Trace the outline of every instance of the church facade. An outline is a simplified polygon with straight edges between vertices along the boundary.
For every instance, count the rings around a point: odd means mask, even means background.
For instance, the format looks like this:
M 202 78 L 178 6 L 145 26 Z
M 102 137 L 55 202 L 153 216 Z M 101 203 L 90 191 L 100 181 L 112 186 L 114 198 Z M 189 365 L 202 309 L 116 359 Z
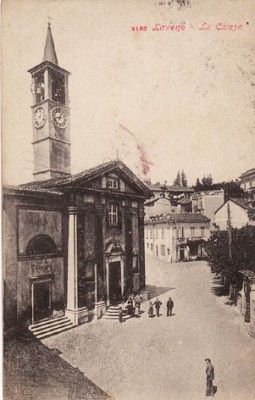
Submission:
M 70 174 L 70 115 L 68 95 L 68 82 L 69 72 L 59 66 L 49 24 L 42 63 L 31 69 L 33 102 L 32 108 L 34 167 L 34 181 L 26 184 L 5 187 L 3 199 L 3 242 L 4 308 L 4 318 L 6 331 L 27 324 L 35 324 L 52 317 L 53 312 L 60 311 L 75 325 L 87 321 L 90 312 L 99 316 L 105 311 L 106 307 L 119 301 L 128 294 L 141 290 L 145 285 L 144 232 L 144 201 L 152 196 L 152 192 L 132 172 L 121 160 L 109 161 L 75 175 Z

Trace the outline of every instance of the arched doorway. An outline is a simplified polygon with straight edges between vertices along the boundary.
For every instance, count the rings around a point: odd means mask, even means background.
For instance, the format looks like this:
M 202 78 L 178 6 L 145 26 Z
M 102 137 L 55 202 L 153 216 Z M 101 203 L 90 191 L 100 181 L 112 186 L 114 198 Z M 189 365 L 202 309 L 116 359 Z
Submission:
M 124 253 L 122 245 L 119 243 L 115 244 L 110 244 L 107 249 L 105 254 L 106 274 L 106 288 L 107 306 L 111 304 L 117 303 L 121 301 L 124 296 L 125 289 L 124 270 Z

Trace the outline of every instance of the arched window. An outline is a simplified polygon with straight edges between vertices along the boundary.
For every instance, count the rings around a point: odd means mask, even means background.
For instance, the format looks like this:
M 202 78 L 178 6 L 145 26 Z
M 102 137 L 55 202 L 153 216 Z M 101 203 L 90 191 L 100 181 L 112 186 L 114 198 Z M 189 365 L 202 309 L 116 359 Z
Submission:
M 40 255 L 56 253 L 57 251 L 57 247 L 53 239 L 47 235 L 42 234 L 34 237 L 30 240 L 27 246 L 26 250 L 26 254 L 29 255 Z

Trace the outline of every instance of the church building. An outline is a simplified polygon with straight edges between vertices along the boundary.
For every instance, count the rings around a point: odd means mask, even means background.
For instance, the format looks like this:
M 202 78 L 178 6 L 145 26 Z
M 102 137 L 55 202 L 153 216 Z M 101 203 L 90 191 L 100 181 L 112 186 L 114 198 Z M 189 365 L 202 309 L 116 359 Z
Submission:
M 144 201 L 152 196 L 152 192 L 132 172 L 122 161 L 118 160 L 108 162 L 71 176 L 69 86 L 68 80 L 70 73 L 59 66 L 49 23 L 42 62 L 28 71 L 32 78 L 31 88 L 33 100 L 32 107 L 34 174 L 34 181 L 16 186 L 5 186 L 3 198 L 3 234 L 4 316 L 5 330 L 15 329 L 19 326 L 42 324 L 46 321 L 54 319 L 54 315 L 60 315 L 73 326 L 88 320 L 91 315 L 101 316 L 109 305 L 116 303 L 129 294 L 141 290 L 145 285 L 144 230 Z

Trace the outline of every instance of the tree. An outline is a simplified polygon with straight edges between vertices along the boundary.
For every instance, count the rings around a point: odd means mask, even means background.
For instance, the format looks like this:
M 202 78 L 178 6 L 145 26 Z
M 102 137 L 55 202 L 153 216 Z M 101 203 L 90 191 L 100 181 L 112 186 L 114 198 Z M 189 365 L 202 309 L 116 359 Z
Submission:
M 212 187 L 213 181 L 211 174 L 206 175 L 208 176 L 203 175 L 205 176 L 202 179 L 202 183 L 205 187 L 209 187 L 210 189 L 211 185 Z
M 244 196 L 244 192 L 242 188 L 241 189 L 240 184 L 239 182 L 231 181 L 229 182 L 223 182 L 222 186 L 224 190 L 225 196 L 225 202 L 230 198 L 243 198 Z
M 200 178 L 197 178 L 196 183 L 194 187 L 194 188 L 196 192 L 201 191 L 202 185 L 199 179 Z
M 222 185 L 223 184 L 213 184 L 213 179 L 210 173 L 206 176 L 204 175 L 200 183 L 199 177 L 198 179 L 197 177 L 196 184 L 194 187 L 194 188 L 196 192 L 209 190 L 213 190 L 213 189 L 217 190 L 221 189 Z
M 181 186 L 181 178 L 180 171 L 178 171 L 177 175 L 173 183 L 174 186 Z
M 181 184 L 183 187 L 187 187 L 188 186 L 187 181 L 187 180 L 184 170 L 182 170 L 181 175 Z
M 238 282 L 241 275 L 237 273 L 241 270 L 247 269 L 255 272 L 255 226 L 246 226 L 240 229 L 232 229 L 231 236 L 231 253 L 229 250 L 229 231 L 219 231 L 214 233 L 205 245 L 205 249 L 209 259 L 209 264 L 211 267 L 212 272 L 222 276 L 227 281 L 228 285 L 233 282 Z

